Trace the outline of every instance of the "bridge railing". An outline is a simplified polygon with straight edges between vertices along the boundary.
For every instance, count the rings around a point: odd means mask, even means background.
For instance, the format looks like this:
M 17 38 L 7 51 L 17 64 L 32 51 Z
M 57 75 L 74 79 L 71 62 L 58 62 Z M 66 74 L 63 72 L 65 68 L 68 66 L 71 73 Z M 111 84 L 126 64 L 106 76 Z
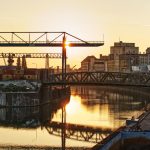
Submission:
M 68 72 L 70 73 L 66 73 L 65 77 L 66 81 L 62 80 L 62 74 L 53 74 L 49 75 L 49 78 L 47 84 L 60 84 L 65 82 L 67 84 L 104 84 L 129 85 L 149 86 L 150 86 L 150 73 L 130 73 L 112 72 Z

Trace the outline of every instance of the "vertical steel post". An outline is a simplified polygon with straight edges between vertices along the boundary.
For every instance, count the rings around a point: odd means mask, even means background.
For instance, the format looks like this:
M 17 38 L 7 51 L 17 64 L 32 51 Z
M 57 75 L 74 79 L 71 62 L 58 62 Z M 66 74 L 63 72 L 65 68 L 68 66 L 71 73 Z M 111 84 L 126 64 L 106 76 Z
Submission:
M 46 44 L 48 42 L 47 33 L 46 34 Z
M 30 42 L 30 32 L 29 34 L 29 44 Z
M 13 32 L 11 38 L 11 43 L 13 43 Z
M 62 45 L 62 82 L 65 83 L 66 81 L 66 37 L 65 33 L 64 33 Z
M 61 134 L 62 138 L 61 136 L 62 142 L 62 150 L 65 150 L 66 144 L 66 110 L 64 105 L 62 108 L 62 136 Z

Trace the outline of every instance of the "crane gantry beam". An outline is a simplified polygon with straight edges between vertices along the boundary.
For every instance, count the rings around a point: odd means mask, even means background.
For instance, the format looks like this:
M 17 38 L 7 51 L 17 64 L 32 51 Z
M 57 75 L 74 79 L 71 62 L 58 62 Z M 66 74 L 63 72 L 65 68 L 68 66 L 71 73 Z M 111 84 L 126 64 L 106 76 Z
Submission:
M 20 57 L 20 58 L 24 56 L 26 58 L 59 58 L 57 59 L 62 58 L 62 53 L 0 53 L 0 58 L 8 58 L 10 54 L 13 58 L 17 58 Z
M 85 41 L 77 37 L 66 32 L 0 32 L 0 47 L 62 47 L 62 78 L 65 83 L 66 79 L 66 58 L 67 60 L 66 53 L 66 46 L 73 47 L 94 47 L 103 46 L 105 42 L 101 41 Z M 66 40 L 66 36 L 67 38 L 71 41 Z M 76 41 L 72 41 L 72 39 L 74 40 Z
M 63 45 L 61 41 L 53 42 L 52 43 L 43 41 L 39 41 L 32 43 L 27 42 L 25 43 L 20 41 L 16 41 L 10 42 L 12 41 L 7 42 L 3 41 L 0 41 L 0 47 L 62 47 Z M 96 47 L 104 45 L 102 44 L 104 43 L 88 41 L 88 43 L 84 43 L 75 41 L 69 41 L 69 47 Z
M 63 36 L 66 35 L 71 38 L 77 40 L 75 41 L 68 41 L 69 45 L 69 47 L 96 47 L 104 45 L 104 42 L 102 41 L 85 41 L 70 34 L 65 32 L 0 32 L 0 47 L 63 47 L 63 41 L 59 39 Z

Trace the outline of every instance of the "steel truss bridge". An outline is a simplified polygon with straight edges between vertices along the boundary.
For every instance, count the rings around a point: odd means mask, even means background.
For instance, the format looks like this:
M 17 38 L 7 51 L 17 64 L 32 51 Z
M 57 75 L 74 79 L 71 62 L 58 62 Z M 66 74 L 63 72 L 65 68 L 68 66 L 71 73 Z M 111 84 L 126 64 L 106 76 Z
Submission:
M 65 80 L 63 80 L 62 75 L 63 74 L 55 74 L 49 75 L 49 77 L 47 81 L 44 81 L 44 84 L 50 84 L 48 85 L 55 84 L 63 84 L 78 85 L 76 84 L 83 85 L 81 84 L 86 85 L 86 84 L 95 85 L 121 85 L 138 86 L 150 86 L 150 73 L 130 73 L 112 72 L 69 72 L 71 73 L 66 73 Z
M 22 58 L 20 57 L 33 58 L 62 58 L 62 53 L 0 53 L 0 58 L 7 58 L 11 55 L 13 58 L 17 58 L 19 57 Z
M 58 136 L 61 136 L 62 134 L 62 129 L 65 128 L 65 137 L 68 138 L 80 141 L 85 141 L 95 143 L 97 143 L 103 140 L 107 136 L 111 133 L 112 133 L 112 130 L 110 129 L 103 129 L 99 127 L 86 126 L 82 125 L 67 123 L 63 124 L 63 123 L 56 122 L 52 122 L 48 124 L 45 127 L 50 135 L 51 134 Z

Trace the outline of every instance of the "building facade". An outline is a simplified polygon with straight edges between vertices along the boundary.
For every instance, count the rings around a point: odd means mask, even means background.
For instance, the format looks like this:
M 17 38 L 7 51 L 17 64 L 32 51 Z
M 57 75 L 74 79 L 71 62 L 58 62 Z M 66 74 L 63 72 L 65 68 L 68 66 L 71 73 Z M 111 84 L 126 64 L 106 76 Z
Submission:
M 146 53 L 139 53 L 139 47 L 137 47 L 136 48 L 135 43 L 127 43 L 120 41 L 121 42 L 116 42 L 113 44 L 115 45 L 110 47 L 110 53 L 108 56 L 100 54 L 100 58 L 98 59 L 94 56 L 89 56 L 84 59 L 81 63 L 81 66 L 80 71 L 99 71 L 118 72 L 150 72 L 150 48 L 149 46 L 146 50 Z
M 122 72 L 131 72 L 132 70 L 132 66 L 138 66 L 139 64 L 139 54 L 121 54 L 119 57 L 119 71 Z
M 101 71 L 105 71 L 105 61 L 104 61 L 100 59 L 98 59 L 94 56 L 88 56 L 81 62 L 81 66 L 80 70 L 83 72 L 88 72 Z
M 129 55 L 137 55 L 139 52 L 139 47 L 137 47 L 136 48 L 135 43 L 125 43 L 121 41 L 119 42 L 115 42 L 113 47 L 112 45 L 110 48 L 110 59 L 108 61 L 108 71 L 117 72 L 123 71 L 128 71 L 130 67 L 128 67 L 129 63 L 132 63 L 132 57 Z M 128 56 L 125 56 L 126 55 Z M 127 70 L 126 69 L 127 67 Z
M 147 62 L 149 66 L 150 64 L 150 48 L 149 46 L 146 50 L 147 58 Z
M 17 69 L 17 67 L 15 66 L 0 66 L 0 80 L 23 80 L 21 79 L 26 80 L 26 79 L 29 80 L 38 80 L 38 78 L 39 74 L 37 69 L 27 68 L 29 69 Z

